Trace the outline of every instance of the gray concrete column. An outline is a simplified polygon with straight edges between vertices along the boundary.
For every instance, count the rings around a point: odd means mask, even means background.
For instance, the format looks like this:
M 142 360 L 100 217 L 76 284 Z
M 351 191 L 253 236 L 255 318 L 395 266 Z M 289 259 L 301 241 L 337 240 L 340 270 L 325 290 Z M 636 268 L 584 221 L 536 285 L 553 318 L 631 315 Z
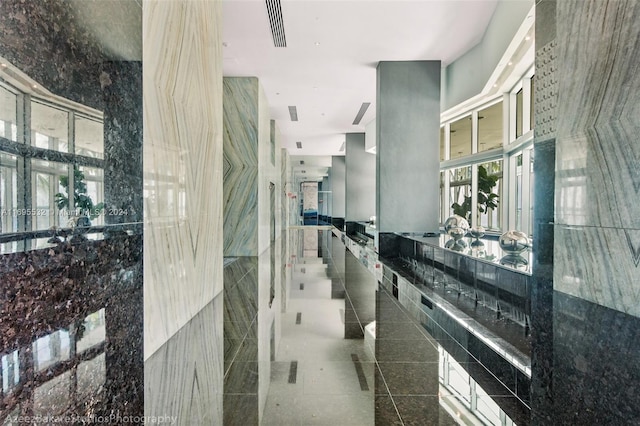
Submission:
M 375 215 L 376 209 L 376 156 L 365 151 L 365 133 L 350 133 L 346 135 L 346 154 L 345 161 L 346 165 L 345 184 L 346 189 L 345 216 L 345 221 L 368 221 L 371 216 Z
M 393 62 L 383 61 L 378 64 L 377 72 L 376 123 L 377 142 L 376 205 L 377 227 L 380 232 L 437 232 L 439 227 L 438 203 L 439 195 L 439 138 L 440 116 L 440 81 L 441 61 L 407 61 Z
M 344 219 L 345 215 L 345 156 L 333 156 L 332 159 L 331 175 L 332 181 L 332 218 L 340 218 Z

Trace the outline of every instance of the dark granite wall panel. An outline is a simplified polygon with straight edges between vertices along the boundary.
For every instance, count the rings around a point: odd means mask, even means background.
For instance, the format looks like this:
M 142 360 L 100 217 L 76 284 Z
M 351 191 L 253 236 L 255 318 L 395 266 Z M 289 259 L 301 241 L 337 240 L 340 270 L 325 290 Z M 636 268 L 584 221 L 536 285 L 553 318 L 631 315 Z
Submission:
M 108 416 L 118 412 L 123 416 L 139 416 L 143 414 L 142 265 L 142 235 L 129 236 L 114 236 L 101 241 L 80 240 L 76 243 L 63 242 L 52 248 L 0 256 L 0 282 L 2 286 L 0 305 L 0 355 L 19 372 L 19 381 L 0 397 L 0 421 L 4 421 L 9 414 L 38 415 Z M 11 363 L 15 353 L 20 364 Z M 53 386 L 66 382 L 69 386 Z
M 0 4 L 0 55 L 53 93 L 63 97 L 103 111 L 103 103 L 101 85 L 101 63 L 106 58 L 96 41 L 88 31 L 77 25 L 77 15 L 70 6 L 70 2 L 60 0 L 29 2 L 14 0 L 4 0 Z
M 554 296 L 554 340 L 553 389 L 554 403 L 553 420 L 555 424 L 597 424 L 628 425 L 640 423 L 639 398 L 635 384 L 640 382 L 640 319 L 557 291 Z
M 142 162 L 143 134 L 142 111 L 142 62 L 105 62 L 103 66 L 104 122 L 104 194 L 107 211 L 114 214 L 105 214 L 105 223 L 112 224 L 142 222 L 143 212 L 143 183 Z

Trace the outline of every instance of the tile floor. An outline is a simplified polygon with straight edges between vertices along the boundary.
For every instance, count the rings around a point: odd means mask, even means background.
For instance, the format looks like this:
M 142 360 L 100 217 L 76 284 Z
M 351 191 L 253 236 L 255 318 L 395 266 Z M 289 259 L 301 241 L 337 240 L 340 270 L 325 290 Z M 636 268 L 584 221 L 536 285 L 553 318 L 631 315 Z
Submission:
M 374 364 L 372 356 L 362 339 L 344 339 L 344 299 L 331 299 L 331 289 L 330 266 L 323 263 L 321 258 L 302 258 L 295 267 L 289 289 L 290 299 L 287 313 L 283 314 L 282 336 L 276 359 L 272 364 L 270 388 L 261 424 L 265 426 L 314 425 L 349 426 L 366 426 L 374 424 Z M 292 361 L 297 361 L 297 370 L 291 368 Z

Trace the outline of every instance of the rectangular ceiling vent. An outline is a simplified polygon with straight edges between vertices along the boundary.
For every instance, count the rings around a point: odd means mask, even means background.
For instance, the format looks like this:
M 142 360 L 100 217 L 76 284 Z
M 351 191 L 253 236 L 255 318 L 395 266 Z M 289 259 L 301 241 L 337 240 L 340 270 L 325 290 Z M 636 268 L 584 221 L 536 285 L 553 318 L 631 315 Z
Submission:
M 296 146 L 298 149 L 302 149 L 302 143 L 298 141 L 297 143 L 296 141 Z
M 284 29 L 283 18 L 281 4 L 280 0 L 265 0 L 274 44 L 275 47 L 286 47 L 286 39 Z
M 305 163 L 305 161 L 304 160 L 300 160 L 300 165 L 304 165 Z
M 341 152 L 343 152 L 345 149 L 345 142 L 343 142 L 339 150 Z
M 296 106 L 288 106 L 291 121 L 298 121 L 297 108 Z
M 363 102 L 353 122 L 353 125 L 358 125 L 362 119 L 371 103 L 367 102 L 364 103 Z

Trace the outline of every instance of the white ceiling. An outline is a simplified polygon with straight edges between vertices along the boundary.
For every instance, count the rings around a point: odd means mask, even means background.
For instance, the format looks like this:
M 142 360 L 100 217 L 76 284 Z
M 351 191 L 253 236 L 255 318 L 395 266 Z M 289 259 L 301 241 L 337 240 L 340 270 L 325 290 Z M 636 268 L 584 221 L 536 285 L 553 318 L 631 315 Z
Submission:
M 496 7 L 498 0 L 428 0 L 332 1 L 282 0 L 282 10 L 287 47 L 274 47 L 264 0 L 224 0 L 223 5 L 223 72 L 225 76 L 254 76 L 259 78 L 270 104 L 271 118 L 275 119 L 282 134 L 283 147 L 288 148 L 292 155 L 344 155 L 339 150 L 348 132 L 364 132 L 364 125 L 375 118 L 376 64 L 383 60 L 442 60 L 443 66 L 452 62 L 480 41 Z M 359 125 L 352 125 L 354 119 L 363 101 L 372 103 Z M 288 106 L 297 106 L 299 121 L 290 120 Z M 296 149 L 296 141 L 302 142 L 303 149 Z

